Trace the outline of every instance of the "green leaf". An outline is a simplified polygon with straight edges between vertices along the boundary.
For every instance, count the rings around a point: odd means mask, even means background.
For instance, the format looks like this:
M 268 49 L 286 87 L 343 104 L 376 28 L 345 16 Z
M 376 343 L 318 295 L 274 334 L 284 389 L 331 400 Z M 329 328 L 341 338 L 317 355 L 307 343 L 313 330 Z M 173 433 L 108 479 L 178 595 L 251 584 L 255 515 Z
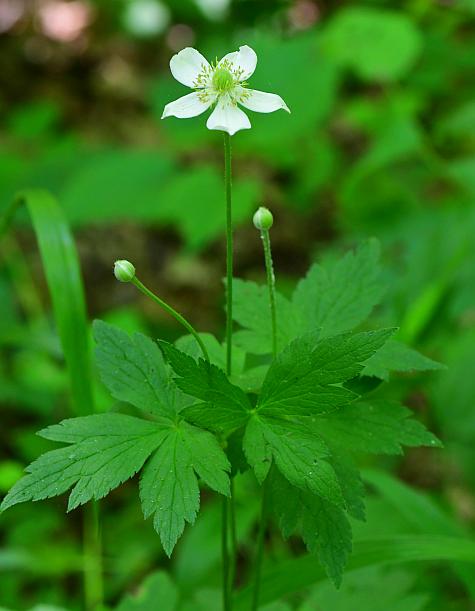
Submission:
M 351 68 L 363 79 L 389 81 L 397 80 L 405 75 L 413 66 L 421 50 L 422 44 L 421 35 L 409 17 L 401 13 L 360 6 L 346 8 L 338 12 L 328 25 L 325 31 L 323 45 L 328 55 L 340 63 Z
M 94 334 L 97 345 L 96 352 L 96 358 L 102 379 L 114 398 L 127 402 L 144 411 L 173 419 L 180 410 L 190 402 L 180 391 L 173 382 L 171 374 L 156 343 L 149 338 L 139 333 L 130 336 L 120 329 L 97 319 L 94 323 Z
M 363 610 L 367 611 L 427 611 L 431 595 L 414 592 L 414 585 L 420 574 L 414 570 L 392 569 L 383 566 L 363 568 L 346 575 L 341 588 L 337 590 L 328 583 L 321 583 L 315 587 L 308 598 L 298 611 L 314 611 L 318 609 L 329 609 L 333 611 Z
M 364 469 L 363 478 L 390 504 L 393 509 L 400 513 L 417 532 L 423 534 L 446 535 L 463 537 L 467 535 L 466 529 L 458 523 L 450 516 L 446 514 L 428 494 L 410 487 L 389 474 L 382 471 Z M 475 598 L 475 584 L 473 578 L 473 567 L 464 563 L 454 563 L 454 570 L 464 584 L 468 593 Z
M 131 219 L 151 220 L 160 216 L 161 206 L 160 188 L 176 175 L 176 166 L 171 158 L 156 151 L 121 149 L 116 150 L 104 150 L 88 154 L 67 180 L 62 190 L 61 196 L 69 221 L 75 224 L 84 224 L 92 221 L 101 222 Z M 133 201 L 134 205 L 129 204 Z
M 255 471 L 258 478 L 262 481 L 263 477 L 268 469 L 269 459 L 271 455 L 279 471 L 291 484 L 305 491 L 309 491 L 338 506 L 342 506 L 344 501 L 339 482 L 336 474 L 331 464 L 331 458 L 329 449 L 313 427 L 295 422 L 260 417 L 256 414 L 250 421 L 246 429 L 243 444 L 245 454 L 248 461 Z
M 183 532 L 185 523 L 194 523 L 199 507 L 200 498 L 197 476 L 201 477 L 206 484 L 219 493 L 229 496 L 229 478 L 227 474 L 231 466 L 214 436 L 182 421 L 179 426 L 169 430 L 158 450 L 147 464 L 142 474 L 140 484 L 140 495 L 145 518 L 154 515 L 154 526 L 159 535 L 166 553 L 170 556 L 178 539 Z
M 7 209 L 0 219 L 0 238 L 8 228 L 19 206 L 26 205 L 37 237 L 40 253 L 53 306 L 55 320 L 68 371 L 74 412 L 78 415 L 86 415 L 94 410 L 90 354 L 88 338 L 88 328 L 83 285 L 77 252 L 73 238 L 62 210 L 57 202 L 48 192 L 41 190 L 33 190 L 20 193 Z
M 292 486 L 277 473 L 273 473 L 271 484 L 272 506 L 277 516 L 284 537 L 300 533 L 309 551 L 317 555 L 322 565 L 329 576 L 337 586 L 341 583 L 342 574 L 352 547 L 351 541 L 352 537 L 351 527 L 344 513 L 341 509 L 319 497 Z
M 36 501 L 60 495 L 74 486 L 69 498 L 68 511 L 92 499 L 100 499 L 139 471 L 149 456 L 163 441 L 165 434 L 159 424 L 120 414 L 102 414 L 66 420 L 40 432 L 40 436 L 53 440 L 73 444 L 67 447 L 50 451 L 40 457 L 27 467 L 27 474 L 13 487 L 3 501 L 1 507 L 2 511 L 16 504 L 30 500 Z
M 271 318 L 269 314 L 269 295 L 267 285 L 258 285 L 252 282 L 235 278 L 233 282 L 233 318 L 245 329 L 236 331 L 234 338 L 236 344 L 241 346 L 248 351 L 254 354 L 268 354 L 272 352 L 272 329 Z M 277 291 L 276 296 L 277 320 L 277 344 L 281 349 L 297 336 L 299 331 L 299 324 L 295 317 L 292 304 Z
M 328 575 L 337 587 L 340 585 L 344 568 L 352 548 L 352 533 L 350 524 L 343 511 L 323 499 L 307 495 L 302 495 L 301 500 L 303 506 L 302 517 L 302 536 L 310 552 L 317 554 L 321 563 L 325 568 Z
M 365 242 L 354 252 L 349 252 L 342 258 L 326 265 L 314 264 L 310 269 L 305 278 L 300 281 L 293 295 L 292 302 L 301 322 L 301 331 L 322 328 L 322 336 L 332 335 L 353 329 L 367 318 L 384 293 L 385 287 L 379 264 L 380 249 L 378 240 L 373 239 Z
M 254 470 L 257 480 L 262 484 L 268 474 L 272 461 L 272 451 L 271 447 L 267 442 L 264 433 L 264 427 L 260 419 L 253 417 L 249 421 L 246 427 L 243 442 L 243 448 L 248 462 Z
M 390 371 L 405 372 L 439 370 L 446 368 L 443 365 L 421 354 L 415 350 L 404 344 L 395 340 L 389 340 L 379 351 L 368 360 L 363 371 L 363 375 L 376 377 L 388 381 Z
M 264 382 L 257 408 L 262 413 L 278 415 L 283 412 L 289 415 L 307 416 L 325 414 L 350 403 L 356 399 L 357 395 L 349 390 L 335 385 L 340 384 L 358 375 L 364 368 L 363 363 L 379 350 L 393 333 L 393 328 L 379 331 L 340 335 L 319 340 L 317 334 L 309 334 L 292 342 L 278 357 L 271 366 Z
M 218 341 L 215 336 L 209 333 L 199 333 L 200 338 L 203 342 L 208 352 L 211 363 L 224 370 L 226 367 L 226 344 Z M 175 343 L 177 349 L 192 357 L 197 361 L 204 356 L 195 338 L 191 335 L 186 335 L 179 338 Z M 232 367 L 233 375 L 237 376 L 241 375 L 244 369 L 245 357 L 245 352 L 236 346 L 233 346 L 232 355 Z
M 166 342 L 161 341 L 159 343 L 166 357 L 174 371 L 179 377 L 175 378 L 176 385 L 186 394 L 201 400 L 198 404 L 192 405 L 184 410 L 183 415 L 190 421 L 214 432 L 227 434 L 240 427 L 247 421 L 252 406 L 246 394 L 238 387 L 229 382 L 224 371 L 200 358 L 197 362 L 191 357 Z
M 354 543 L 354 550 L 349 560 L 347 571 L 358 569 L 363 567 L 419 561 L 431 562 L 450 561 L 464 561 L 475 564 L 475 543 L 467 538 L 418 535 L 411 534 L 407 536 L 384 537 L 373 540 L 358 541 Z M 261 580 L 260 599 L 262 605 L 300 591 L 325 579 L 325 572 L 316 564 L 314 556 L 307 555 L 284 561 L 264 572 Z M 236 596 L 234 608 L 238 611 L 245 611 L 249 609 L 252 592 L 252 588 L 245 588 Z
M 363 481 L 358 470 L 354 464 L 350 456 L 341 448 L 331 448 L 332 454 L 332 465 L 336 473 L 341 488 L 347 511 L 352 517 L 358 520 L 365 521 L 366 515 L 364 502 L 365 490 Z
M 225 217 L 222 211 L 223 202 L 222 183 L 222 176 L 218 170 L 209 165 L 199 165 L 192 167 L 187 167 L 175 175 L 173 179 L 167 182 L 162 188 L 158 208 L 156 194 L 154 202 L 154 208 L 159 210 L 157 216 L 162 222 L 174 223 L 183 237 L 188 249 L 194 251 L 202 250 L 209 242 L 221 236 L 225 228 Z M 236 225 L 242 223 L 248 219 L 258 204 L 261 194 L 261 187 L 260 182 L 252 178 L 236 179 L 233 183 L 233 220 Z M 198 193 L 203 194 L 200 205 L 196 206 L 196 197 Z
M 339 445 L 349 451 L 385 454 L 401 454 L 403 445 L 416 447 L 421 446 L 441 447 L 441 442 L 419 422 L 411 418 L 412 414 L 410 410 L 396 402 L 385 400 L 373 400 L 354 403 L 344 407 L 337 412 L 323 416 L 318 419 L 318 425 L 321 435 L 330 442 Z
M 160 611 L 176 611 L 178 603 L 179 595 L 178 590 L 168 574 L 162 571 L 159 571 L 148 576 L 140 586 L 138 592 L 134 595 L 127 595 L 116 608 L 116 611 L 149 611 L 156 607 L 158 599 L 160 602 Z
M 305 278 L 300 281 L 293 294 L 291 302 L 277 292 L 277 322 L 279 350 L 283 349 L 290 341 L 309 332 L 315 332 L 319 328 L 321 337 L 326 337 L 348 331 L 362 323 L 369 315 L 374 307 L 380 300 L 385 288 L 379 264 L 379 243 L 373 239 L 364 243 L 354 252 L 347 253 L 342 259 L 322 265 L 314 264 L 310 269 Z M 233 318 L 244 328 L 235 332 L 235 341 L 249 353 L 258 354 L 270 354 L 272 350 L 271 331 L 267 287 L 235 279 L 233 290 Z

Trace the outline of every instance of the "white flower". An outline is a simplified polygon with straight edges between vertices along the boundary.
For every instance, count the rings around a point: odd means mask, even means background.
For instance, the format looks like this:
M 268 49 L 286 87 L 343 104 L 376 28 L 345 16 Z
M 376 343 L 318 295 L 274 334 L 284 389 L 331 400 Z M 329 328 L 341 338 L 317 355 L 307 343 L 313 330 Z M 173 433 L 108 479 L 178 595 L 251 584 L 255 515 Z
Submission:
M 232 136 L 239 130 L 251 128 L 251 124 L 246 114 L 239 108 L 238 104 L 250 110 L 262 113 L 269 113 L 281 109 L 291 112 L 282 98 L 277 95 L 247 88 L 246 80 L 255 72 L 257 61 L 256 53 L 248 46 L 241 46 L 237 52 L 229 53 L 220 60 L 211 65 L 196 49 L 186 48 L 173 56 L 170 62 L 170 68 L 173 75 L 179 82 L 195 90 L 194 92 L 184 96 L 166 105 L 161 119 L 171 116 L 186 118 L 198 116 L 215 104 L 215 108 L 209 117 L 207 123 L 208 129 L 226 131 Z

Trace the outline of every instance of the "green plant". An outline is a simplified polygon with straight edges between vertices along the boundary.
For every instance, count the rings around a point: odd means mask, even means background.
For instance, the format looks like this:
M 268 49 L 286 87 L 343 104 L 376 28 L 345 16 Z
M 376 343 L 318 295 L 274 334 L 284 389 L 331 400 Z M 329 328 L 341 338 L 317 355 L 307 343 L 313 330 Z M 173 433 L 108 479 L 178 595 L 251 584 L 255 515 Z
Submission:
M 261 588 L 261 568 L 267 520 L 273 513 L 285 537 L 298 532 L 335 584 L 339 585 L 353 543 L 348 516 L 364 520 L 363 485 L 352 457 L 353 453 L 400 454 L 402 446 L 441 445 L 391 394 L 390 385 L 383 384 L 391 371 L 438 369 L 439 365 L 395 340 L 396 328 L 365 329 L 367 318 L 384 294 L 377 241 L 370 240 L 340 260 L 312 267 L 289 299 L 276 292 L 269 230 L 271 224 L 257 215 L 254 219 L 263 239 L 267 286 L 233 279 L 230 134 L 236 125 L 224 129 L 227 227 L 227 324 L 225 344 L 208 334 L 199 334 L 190 323 L 137 279 L 134 266 L 122 261 L 115 266 L 118 280 L 130 282 L 174 316 L 191 334 L 173 344 L 136 334 L 131 337 L 119 329 L 100 321 L 95 322 L 96 356 L 102 379 L 116 399 L 130 405 L 133 413 L 106 413 L 69 419 L 40 431 L 41 437 L 67 445 L 45 454 L 28 466 L 28 474 L 15 485 L 2 503 L 3 510 L 20 502 L 54 497 L 72 488 L 67 509 L 101 498 L 141 470 L 140 497 L 145 517 L 151 517 L 167 554 L 171 553 L 187 522 L 193 524 L 199 509 L 201 482 L 223 497 L 222 545 L 223 553 L 223 606 L 226 611 L 233 608 L 236 544 L 232 487 L 233 475 L 251 468 L 263 490 L 252 593 L 244 591 L 235 600 L 238 609 L 248 600 L 253 611 L 271 596 Z M 435 538 L 416 542 L 397 540 L 385 554 L 396 559 L 448 557 L 455 560 L 474 560 L 473 544 Z M 291 567 L 292 584 L 282 594 L 315 580 L 313 559 L 295 559 Z M 383 543 L 363 546 L 355 564 L 368 565 L 385 556 Z M 250 358 L 238 362 L 236 346 Z M 233 334 L 233 318 L 242 328 Z

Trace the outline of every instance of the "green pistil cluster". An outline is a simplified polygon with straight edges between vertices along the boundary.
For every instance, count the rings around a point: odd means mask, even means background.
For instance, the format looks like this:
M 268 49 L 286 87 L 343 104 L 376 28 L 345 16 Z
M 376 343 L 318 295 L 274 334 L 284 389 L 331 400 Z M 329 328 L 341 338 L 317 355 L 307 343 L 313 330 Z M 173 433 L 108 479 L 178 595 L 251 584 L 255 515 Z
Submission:
M 212 79 L 212 85 L 215 90 L 220 94 L 228 92 L 235 86 L 235 80 L 231 72 L 226 68 L 220 67 L 215 70 Z
M 238 86 L 245 89 L 247 82 L 240 82 L 243 72 L 242 68 L 235 68 L 229 60 L 225 60 L 220 62 L 216 59 L 212 64 L 207 66 L 203 65 L 200 73 L 194 83 L 194 88 L 198 90 L 200 102 L 207 103 L 211 94 L 218 97 L 228 94 L 230 103 L 234 104 L 249 97 L 249 94 L 241 89 L 240 99 L 236 99 L 236 95 L 233 95 L 233 90 Z

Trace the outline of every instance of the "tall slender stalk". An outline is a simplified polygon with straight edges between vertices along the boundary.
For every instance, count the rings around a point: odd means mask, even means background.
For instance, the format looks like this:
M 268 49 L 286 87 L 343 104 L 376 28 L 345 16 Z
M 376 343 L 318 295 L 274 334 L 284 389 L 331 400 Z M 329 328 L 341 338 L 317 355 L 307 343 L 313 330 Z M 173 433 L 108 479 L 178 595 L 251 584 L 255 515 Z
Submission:
M 265 261 L 266 273 L 269 296 L 269 302 L 271 315 L 272 335 L 272 341 L 273 357 L 275 358 L 277 354 L 277 323 L 276 302 L 275 279 L 271 248 L 270 234 L 268 229 L 261 229 L 261 237 L 263 241 Z
M 234 492 L 234 481 L 231 475 L 230 482 L 230 488 L 229 519 L 231 535 L 230 567 L 229 572 L 229 585 L 232 595 L 232 592 L 236 574 L 237 554 L 238 543 L 237 542 L 236 506 Z
M 232 369 L 232 345 L 233 323 L 232 307 L 233 303 L 233 235 L 232 212 L 232 184 L 231 161 L 231 139 L 228 133 L 224 131 L 224 169 L 226 204 L 226 370 L 227 376 L 231 375 Z M 231 487 L 231 497 L 223 499 L 222 522 L 222 556 L 223 578 L 223 611 L 232 611 L 232 587 L 234 579 L 235 565 L 235 541 L 233 536 L 233 546 L 232 561 L 230 555 L 228 541 L 229 516 L 232 522 L 235 518 L 233 493 Z M 236 526 L 232 526 L 232 533 Z
M 232 344 L 233 322 L 232 308 L 233 306 L 233 235 L 232 212 L 232 186 L 231 163 L 231 140 L 228 133 L 224 131 L 224 155 L 226 206 L 226 349 L 226 366 L 228 377 L 231 373 L 232 369 Z
M 261 577 L 265 535 L 267 528 L 267 510 L 269 490 L 269 474 L 263 482 L 262 489 L 261 510 L 260 519 L 257 542 L 256 555 L 254 563 L 254 568 L 251 611 L 257 611 L 259 606 L 260 589 Z
M 96 611 L 102 608 L 104 592 L 102 558 L 102 539 L 100 531 L 100 509 L 98 501 L 94 501 L 84 507 L 83 529 L 84 551 L 84 598 L 86 611 Z
M 261 576 L 264 547 L 265 535 L 267 527 L 268 502 L 269 492 L 269 473 L 262 484 L 262 494 L 260 519 L 255 560 L 251 610 L 257 611 L 259 604 Z M 276 302 L 275 279 L 272 256 L 269 229 L 261 227 L 261 236 L 263 243 L 267 282 L 269 295 L 269 302 L 271 317 L 272 341 L 272 349 L 273 357 L 275 360 L 277 353 L 277 323 Z

